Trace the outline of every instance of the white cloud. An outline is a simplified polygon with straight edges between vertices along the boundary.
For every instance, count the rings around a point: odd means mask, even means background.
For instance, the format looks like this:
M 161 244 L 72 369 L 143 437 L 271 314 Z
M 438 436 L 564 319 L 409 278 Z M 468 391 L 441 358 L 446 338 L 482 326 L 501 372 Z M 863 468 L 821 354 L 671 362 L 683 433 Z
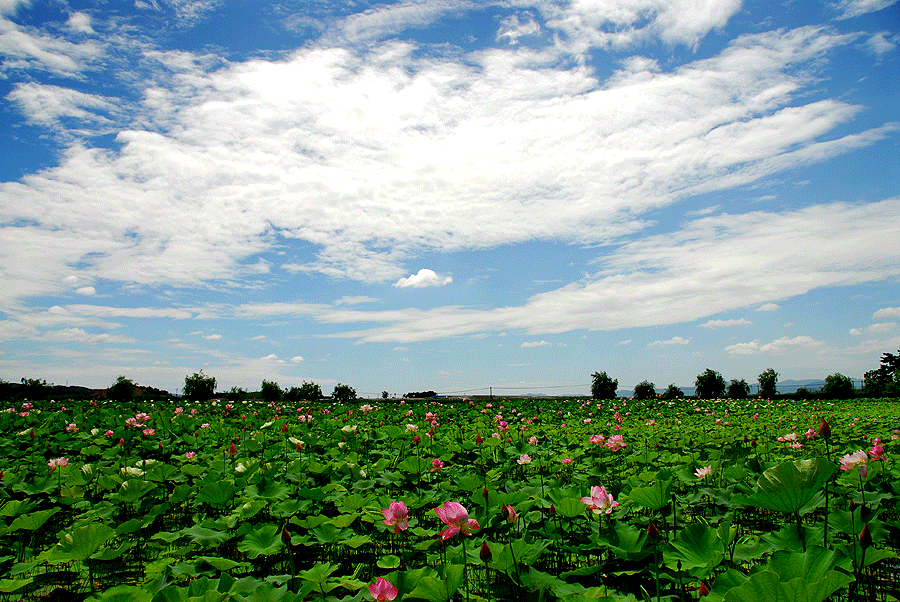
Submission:
M 779 304 L 771 303 L 765 303 L 757 308 L 756 311 L 760 312 L 767 311 L 774 311 L 780 308 Z
M 402 288 L 407 287 L 421 288 L 426 287 L 443 286 L 452 282 L 452 276 L 441 277 L 432 270 L 423 268 L 415 274 L 408 277 L 399 279 L 393 286 Z
M 838 19 L 847 19 L 865 14 L 882 10 L 894 4 L 898 0 L 841 0 L 835 4 L 835 8 L 840 12 Z
M 752 325 L 751 321 L 742 318 L 740 319 L 731 319 L 725 320 L 719 319 L 711 320 L 699 325 L 699 327 L 713 329 L 734 326 Z
M 75 292 L 80 295 L 88 296 L 92 296 L 96 294 L 95 288 L 91 286 L 86 286 L 84 287 L 79 287 Z
M 30 0 L 0 0 L 0 16 L 5 15 L 14 15 L 16 12 L 19 6 L 30 6 Z
M 873 315 L 873 318 L 877 319 L 890 318 L 895 317 L 900 318 L 900 307 L 888 307 L 877 310 Z
M 883 322 L 869 325 L 866 329 L 868 332 L 875 333 L 879 334 L 889 332 L 897 327 L 897 322 Z
M 545 346 L 550 344 L 549 342 L 542 340 L 540 341 L 528 342 L 524 342 L 521 344 L 521 348 L 531 348 Z
M 853 328 L 849 330 L 849 334 L 853 336 L 857 336 L 861 335 L 863 331 L 861 329 L 857 328 Z
M 130 337 L 106 333 L 89 333 L 80 328 L 63 328 L 65 329 L 47 331 L 41 336 L 41 340 L 74 343 L 101 344 L 119 344 L 136 343 L 136 340 Z
M 293 356 L 289 361 L 296 364 L 300 363 L 304 361 L 304 358 L 301 356 Z
M 826 342 L 804 335 L 793 337 L 782 337 L 770 343 L 762 344 L 757 340 L 747 343 L 739 343 L 725 347 L 725 351 L 732 355 L 765 354 L 778 355 L 789 351 L 818 349 L 824 346 Z
M 77 316 L 91 316 L 109 318 L 125 317 L 130 318 L 155 318 L 188 319 L 192 317 L 193 313 L 187 310 L 171 308 L 121 307 L 102 306 L 79 304 L 65 305 L 65 310 Z M 201 334 L 199 331 L 190 334 Z
M 897 37 L 896 34 L 892 35 L 893 40 L 889 39 L 885 36 L 890 35 L 888 32 L 880 32 L 872 35 L 865 43 L 867 48 L 873 53 L 879 55 L 883 55 L 896 49 L 897 45 L 896 41 Z
M 71 14 L 67 22 L 67 26 L 73 31 L 78 33 L 91 34 L 95 33 L 91 25 L 91 17 L 86 13 L 80 12 L 76 12 Z
M 650 346 L 661 346 L 682 345 L 686 345 L 690 343 L 692 339 L 690 338 L 685 339 L 684 337 L 676 336 L 671 339 L 665 341 L 657 340 L 652 342 L 647 345 Z
M 529 18 L 522 23 L 517 15 L 512 15 L 503 19 L 501 26 L 496 36 L 496 41 L 500 41 L 506 39 L 510 45 L 514 45 L 518 43 L 519 38 L 535 34 L 540 31 L 540 27 L 533 19 Z
M 627 339 L 618 342 L 614 345 L 619 346 L 621 346 L 631 344 L 632 340 L 631 339 Z
M 204 336 L 205 339 L 210 340 L 218 340 L 222 338 L 222 335 L 218 334 L 212 334 Z

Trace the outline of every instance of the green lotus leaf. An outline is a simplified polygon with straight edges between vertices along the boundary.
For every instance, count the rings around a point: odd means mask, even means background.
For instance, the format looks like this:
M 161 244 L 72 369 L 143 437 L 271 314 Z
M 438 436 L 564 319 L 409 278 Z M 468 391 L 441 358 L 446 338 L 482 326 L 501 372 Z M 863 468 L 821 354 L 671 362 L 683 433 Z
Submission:
M 6 533 L 9 533 L 20 529 L 22 530 L 35 531 L 44 525 L 46 521 L 58 512 L 59 508 L 43 510 L 27 514 L 17 516 L 9 526 Z
M 694 523 L 681 530 L 670 542 L 664 552 L 663 556 L 667 566 L 675 566 L 677 562 L 681 561 L 683 571 L 701 567 L 706 568 L 712 568 L 718 565 L 724 557 L 724 544 L 716 530 L 702 523 Z
M 283 547 L 281 539 L 281 530 L 275 525 L 267 524 L 253 530 L 245 535 L 241 542 L 238 545 L 238 549 L 246 554 L 249 558 L 253 559 L 261 555 L 268 556 L 281 551 Z
M 804 514 L 816 508 L 824 499 L 823 485 L 838 470 L 834 464 L 822 458 L 811 458 L 802 460 L 786 461 L 766 470 L 758 480 L 756 493 L 746 499 L 753 505 L 760 508 L 792 514 L 796 513 Z
M 224 507 L 230 505 L 234 498 L 236 490 L 235 485 L 229 481 L 216 481 L 216 482 L 205 485 L 199 491 L 195 499 L 199 503 L 206 503 L 218 507 Z
M 84 561 L 100 550 L 102 546 L 116 535 L 112 528 L 102 523 L 95 523 L 76 528 L 62 537 L 57 545 L 51 552 L 50 556 L 53 561 L 66 561 L 71 560 Z
M 193 526 L 182 530 L 181 534 L 189 537 L 191 541 L 205 547 L 215 547 L 228 540 L 231 536 L 229 533 L 212 529 L 198 525 Z
M 672 481 L 670 477 L 669 479 L 658 479 L 651 485 L 647 487 L 637 487 L 632 489 L 628 494 L 628 498 L 643 507 L 658 511 L 667 506 L 671 501 L 671 491 Z
M 136 503 L 149 492 L 156 489 L 157 485 L 148 481 L 137 479 L 131 479 L 122 483 L 119 490 L 113 497 L 115 499 L 124 503 Z

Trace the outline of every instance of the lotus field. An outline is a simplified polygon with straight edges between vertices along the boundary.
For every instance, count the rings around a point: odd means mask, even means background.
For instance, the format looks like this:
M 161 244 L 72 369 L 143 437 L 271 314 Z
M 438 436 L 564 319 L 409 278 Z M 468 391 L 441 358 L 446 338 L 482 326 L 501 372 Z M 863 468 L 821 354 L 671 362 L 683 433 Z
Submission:
M 894 399 L 840 401 L 548 399 L 457 399 L 295 404 L 161 402 L 154 404 L 24 402 L 0 412 L 0 597 L 13 600 L 205 601 L 382 600 L 552 600 L 747 601 L 896 600 L 898 593 L 900 467 L 896 464 L 900 407 Z

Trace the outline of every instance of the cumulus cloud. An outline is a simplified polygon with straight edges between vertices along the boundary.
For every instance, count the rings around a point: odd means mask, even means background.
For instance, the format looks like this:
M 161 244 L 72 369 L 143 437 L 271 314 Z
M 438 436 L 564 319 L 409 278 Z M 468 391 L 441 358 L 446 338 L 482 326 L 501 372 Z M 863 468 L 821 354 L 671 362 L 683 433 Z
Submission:
M 752 322 L 743 318 L 738 319 L 730 319 L 726 320 L 718 319 L 711 320 L 699 325 L 699 327 L 713 329 L 734 326 L 752 325 Z
M 889 332 L 897 327 L 897 322 L 883 322 L 869 325 L 866 329 L 868 332 L 873 333 L 879 334 Z
M 549 342 L 542 340 L 540 341 L 528 342 L 524 342 L 521 344 L 521 348 L 531 348 L 545 346 L 550 344 Z
M 686 345 L 690 343 L 692 339 L 690 338 L 685 339 L 684 337 L 676 336 L 671 339 L 663 341 L 659 340 L 654 341 L 647 346 L 661 346 L 682 345 Z
M 95 288 L 91 286 L 86 286 L 84 287 L 79 287 L 75 292 L 80 295 L 88 296 L 92 296 L 96 294 Z
M 773 303 L 765 303 L 758 307 L 755 311 L 761 312 L 770 311 L 774 311 L 780 308 L 779 304 Z
M 805 335 L 793 337 L 783 337 L 769 343 L 761 344 L 759 340 L 755 340 L 747 343 L 740 343 L 728 346 L 724 350 L 731 355 L 769 354 L 773 355 L 782 354 L 789 351 L 805 349 L 817 349 L 825 346 L 825 342 Z
M 304 361 L 304 358 L 301 356 L 293 356 L 289 361 L 296 364 L 300 363 Z
M 900 307 L 888 307 L 877 310 L 872 316 L 876 319 L 891 318 L 893 317 L 900 318 Z
M 136 340 L 128 336 L 105 333 L 90 333 L 80 328 L 65 328 L 60 330 L 53 330 L 45 332 L 41 338 L 42 340 L 49 341 L 72 343 L 103 344 L 117 344 L 136 343 Z
M 409 287 L 419 288 L 441 286 L 452 283 L 452 277 L 448 276 L 442 277 L 437 274 L 432 270 L 424 268 L 419 270 L 416 274 L 398 280 L 393 286 L 402 288 Z
M 218 334 L 212 334 L 204 336 L 205 339 L 210 340 L 218 340 L 222 338 L 222 335 Z

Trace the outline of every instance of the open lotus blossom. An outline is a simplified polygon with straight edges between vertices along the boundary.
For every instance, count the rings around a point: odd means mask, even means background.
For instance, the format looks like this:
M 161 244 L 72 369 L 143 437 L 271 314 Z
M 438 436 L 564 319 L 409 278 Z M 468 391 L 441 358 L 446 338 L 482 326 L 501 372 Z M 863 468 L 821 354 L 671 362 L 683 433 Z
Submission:
M 64 467 L 68 465 L 68 458 L 64 457 L 59 458 L 53 458 L 48 461 L 48 467 L 50 468 L 50 472 L 54 472 L 57 467 Z
M 843 470 L 849 470 L 855 468 L 861 476 L 865 477 L 867 474 L 867 467 L 868 457 L 865 451 L 859 450 L 855 452 L 842 457 L 839 460 L 841 464 L 840 469 Z
M 382 577 L 378 577 L 375 584 L 369 584 L 369 592 L 373 599 L 377 601 L 392 601 L 397 597 L 399 590 L 388 581 Z
M 706 466 L 693 471 L 697 478 L 701 480 L 710 475 L 713 471 L 712 466 Z
M 624 448 L 627 446 L 622 435 L 612 435 L 606 442 L 605 446 L 611 451 L 616 451 Z
M 885 451 L 884 447 L 877 443 L 876 442 L 868 452 L 871 457 L 871 461 L 883 461 L 886 459 L 884 457 Z
M 531 463 L 532 459 L 528 454 L 523 454 L 518 458 L 517 463 L 520 465 L 526 465 L 530 463 Z
M 605 442 L 605 437 L 602 435 L 597 434 L 599 435 L 594 435 L 590 437 L 589 441 L 593 444 L 598 445 L 603 445 Z
M 614 508 L 620 504 L 614 500 L 612 495 L 608 494 L 604 486 L 593 486 L 590 491 L 590 496 L 582 497 L 581 501 L 586 504 L 593 513 L 598 514 L 610 514 Z
M 433 468 L 428 472 L 440 472 L 443 467 L 444 467 L 444 463 L 439 458 L 435 458 L 432 462 L 432 466 Z
M 392 501 L 387 508 L 381 510 L 385 518 L 382 523 L 389 526 L 393 526 L 395 534 L 399 534 L 402 530 L 408 529 L 408 510 L 403 502 L 396 502 Z
M 439 533 L 443 541 L 446 540 L 461 532 L 468 536 L 471 536 L 471 530 L 479 529 L 480 527 L 477 521 L 469 518 L 467 510 L 460 504 L 454 501 L 448 501 L 435 510 L 439 518 L 447 527 Z

